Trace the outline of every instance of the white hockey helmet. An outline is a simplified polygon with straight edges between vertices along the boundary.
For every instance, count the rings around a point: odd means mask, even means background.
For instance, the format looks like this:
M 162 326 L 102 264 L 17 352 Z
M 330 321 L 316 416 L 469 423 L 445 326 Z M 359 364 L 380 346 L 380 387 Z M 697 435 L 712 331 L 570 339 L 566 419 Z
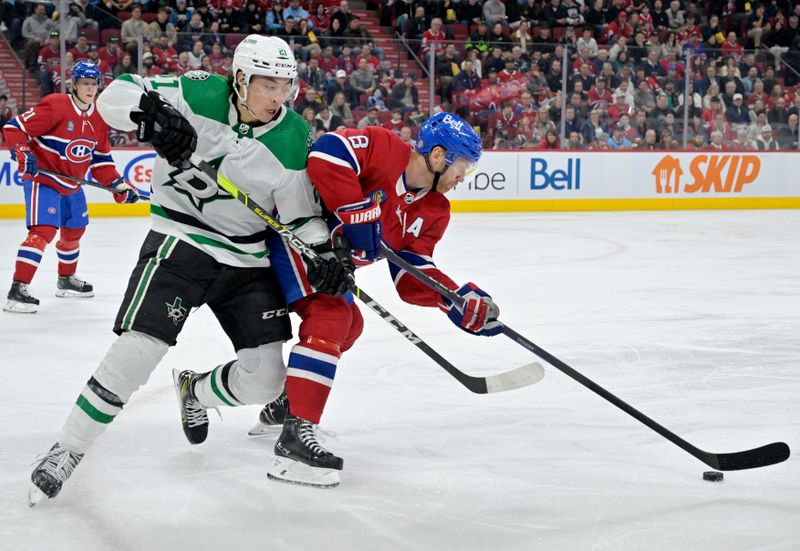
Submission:
M 292 87 L 289 98 L 293 101 L 296 97 L 299 89 L 297 71 L 297 65 L 291 48 L 283 39 L 273 36 L 264 36 L 256 34 L 251 34 L 241 41 L 236 47 L 233 58 L 232 71 L 234 78 L 238 78 L 238 71 L 242 71 L 244 78 L 244 93 L 239 95 L 242 100 L 246 100 L 247 90 L 251 77 L 256 75 L 291 79 Z M 238 86 L 235 87 L 238 95 Z

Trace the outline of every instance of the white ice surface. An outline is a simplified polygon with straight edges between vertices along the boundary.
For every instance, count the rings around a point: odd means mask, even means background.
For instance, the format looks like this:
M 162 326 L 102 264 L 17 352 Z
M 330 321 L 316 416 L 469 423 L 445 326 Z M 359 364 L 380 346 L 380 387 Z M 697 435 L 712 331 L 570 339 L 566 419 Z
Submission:
M 194 448 L 182 436 L 170 374 L 172 367 L 206 370 L 232 357 L 232 348 L 206 308 L 193 312 L 176 347 L 83 460 L 57 499 L 28 510 L 25 497 L 33 459 L 51 446 L 74 400 L 114 337 L 110 328 L 148 223 L 145 219 L 96 219 L 83 240 L 79 275 L 96 285 L 94 300 L 55 299 L 55 252 L 51 246 L 31 289 L 42 302 L 38 315 L 0 315 L 0 551 L 275 550 L 709 550 L 800 550 L 800 454 L 769 468 L 727 473 L 722 484 L 702 481 L 706 466 L 549 365 L 542 383 L 506 394 L 473 395 L 365 308 L 366 329 L 357 347 L 343 358 L 322 428 L 335 433 L 325 444 L 346 459 L 340 488 L 326 492 L 267 481 L 274 438 L 247 438 L 259 407 L 223 409 L 224 422 L 212 415 L 209 440 Z M 456 281 L 474 280 L 495 296 L 506 324 L 703 450 L 728 453 L 782 440 L 800 451 L 800 213 L 796 211 L 555 213 L 455 216 L 435 258 Z M 395 297 L 385 264 L 359 271 L 358 283 L 454 363 L 472 374 L 498 372 L 536 359 L 506 337 L 476 338 L 460 332 L 438 311 L 410 307 Z M 0 280 L 4 294 L 10 281 L 16 248 L 25 233 L 21 221 L 0 221 Z

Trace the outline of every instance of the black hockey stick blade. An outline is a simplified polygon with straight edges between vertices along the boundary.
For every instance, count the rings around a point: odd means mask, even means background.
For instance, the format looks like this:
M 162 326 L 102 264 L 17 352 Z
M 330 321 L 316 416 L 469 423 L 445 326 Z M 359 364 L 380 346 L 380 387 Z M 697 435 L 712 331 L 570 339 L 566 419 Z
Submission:
M 488 377 L 476 377 L 468 375 L 454 366 L 365 292 L 357 286 L 351 274 L 349 290 L 367 306 L 392 326 L 408 340 L 468 389 L 474 393 L 482 394 L 506 391 L 540 382 L 544 375 L 544 368 L 538 363 L 532 363 Z M 192 155 L 191 164 L 198 168 L 215 181 L 219 187 L 226 191 L 260 218 L 271 228 L 284 238 L 289 245 L 308 261 L 313 261 L 318 258 L 317 253 L 304 242 L 287 226 L 278 221 L 223 175 L 197 155 Z
M 749 450 L 737 452 L 716 454 L 707 452 L 703 452 L 697 457 L 712 468 L 721 471 L 729 471 L 749 469 L 767 466 L 783 462 L 789 458 L 790 454 L 790 448 L 785 442 L 776 442 Z

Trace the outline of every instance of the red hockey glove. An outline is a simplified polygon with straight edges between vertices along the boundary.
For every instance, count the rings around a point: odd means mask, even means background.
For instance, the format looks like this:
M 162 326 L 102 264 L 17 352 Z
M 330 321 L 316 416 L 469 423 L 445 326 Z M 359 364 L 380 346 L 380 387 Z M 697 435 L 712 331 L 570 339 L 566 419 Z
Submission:
M 347 238 L 352 249 L 352 255 L 355 263 L 359 266 L 371 263 L 381 257 L 381 226 L 380 222 L 381 210 L 380 205 L 370 198 L 359 202 L 341 206 L 333 213 L 341 224 L 335 227 L 332 233 L 333 237 L 340 232 Z
M 120 177 L 111 183 L 110 187 L 114 189 L 113 195 L 116 202 L 120 204 L 127 203 L 136 203 L 140 198 L 138 190 L 128 181 L 124 178 Z
M 31 180 L 39 173 L 38 164 L 35 156 L 29 146 L 23 143 L 18 143 L 12 150 L 12 159 L 18 161 L 18 172 L 22 175 L 23 179 Z
M 470 333 L 483 336 L 494 336 L 502 332 L 501 323 L 496 319 L 499 315 L 499 309 L 490 296 L 473 283 L 469 282 L 461 286 L 456 293 L 466 299 L 462 308 L 458 308 L 447 298 L 443 296 L 443 303 L 440 307 L 458 327 Z

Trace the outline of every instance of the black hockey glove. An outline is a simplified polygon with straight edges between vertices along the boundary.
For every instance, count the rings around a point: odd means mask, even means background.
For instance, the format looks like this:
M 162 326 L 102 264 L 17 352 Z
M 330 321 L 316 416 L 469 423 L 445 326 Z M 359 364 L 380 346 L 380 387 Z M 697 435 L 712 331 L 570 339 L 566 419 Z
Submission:
M 355 269 L 352 259 L 349 244 L 346 238 L 341 235 L 336 235 L 332 241 L 316 245 L 312 247 L 318 254 L 320 258 L 314 263 L 309 263 L 307 267 L 307 275 L 310 283 L 317 291 L 337 296 L 341 295 L 347 291 L 351 277 Z
M 150 91 L 141 97 L 139 106 L 141 112 L 131 113 L 131 119 L 138 125 L 137 132 L 137 139 L 141 142 L 147 142 L 151 143 L 157 154 L 166 159 L 169 164 L 180 168 L 190 157 L 195 151 L 197 144 L 197 136 L 196 132 L 187 119 L 173 106 L 155 91 Z

